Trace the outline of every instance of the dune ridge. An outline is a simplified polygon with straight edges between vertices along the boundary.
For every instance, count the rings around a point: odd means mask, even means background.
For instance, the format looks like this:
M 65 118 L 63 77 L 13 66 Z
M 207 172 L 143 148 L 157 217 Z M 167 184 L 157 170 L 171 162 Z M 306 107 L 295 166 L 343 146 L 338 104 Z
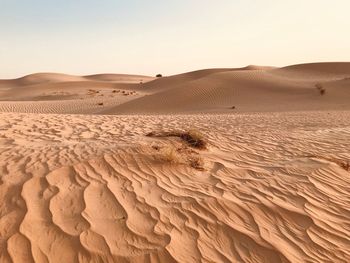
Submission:
M 349 160 L 350 124 L 349 111 L 313 112 L 227 115 L 211 115 L 135 116 L 106 116 L 76 115 L 0 113 L 0 169 L 1 173 L 0 194 L 3 201 L 0 205 L 0 262 L 259 262 L 349 262 L 350 258 L 350 195 L 350 173 L 332 160 Z M 154 146 L 182 144 L 176 138 L 149 138 L 144 135 L 153 130 L 187 129 L 197 126 L 208 139 L 209 149 L 199 152 L 205 163 L 205 171 L 198 171 L 186 165 L 163 162 L 154 158 Z
M 224 68 L 200 70 L 162 78 L 158 78 L 136 75 L 114 74 L 101 74 L 86 76 L 75 76 L 51 73 L 32 74 L 15 80 L 0 80 L 0 111 L 15 112 L 89 114 L 170 114 L 215 113 L 232 113 L 232 107 L 237 112 L 270 112 L 291 111 L 344 110 L 350 109 L 350 94 L 349 90 L 350 78 L 350 63 L 342 62 L 335 63 L 315 63 L 296 65 L 280 68 L 257 66 L 252 65 L 242 68 Z M 98 97 L 101 108 L 88 102 L 83 108 L 74 106 L 82 101 L 90 101 L 93 97 Z M 33 101 L 29 107 L 23 107 L 22 101 Z M 62 102 L 70 105 L 62 107 L 56 106 Z M 320 94 L 318 86 L 322 86 L 324 93 Z M 138 96 L 128 96 L 131 93 Z M 42 102 L 47 106 L 42 108 Z

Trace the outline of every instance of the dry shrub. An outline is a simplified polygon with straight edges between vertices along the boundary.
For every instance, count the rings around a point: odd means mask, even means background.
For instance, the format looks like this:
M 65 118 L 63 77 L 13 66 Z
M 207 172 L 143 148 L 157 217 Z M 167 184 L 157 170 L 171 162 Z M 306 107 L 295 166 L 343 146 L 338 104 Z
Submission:
M 189 164 L 190 166 L 195 169 L 203 171 L 204 169 L 204 162 L 202 158 L 199 157 L 201 156 L 191 156 L 188 158 Z
M 324 87 L 323 88 L 322 84 L 318 83 L 314 86 L 317 88 L 321 95 L 324 95 L 326 91 Z
M 350 162 L 348 161 L 341 160 L 337 159 L 327 159 L 330 161 L 335 163 L 345 170 L 348 171 L 350 171 Z
M 153 145 L 152 148 L 156 152 L 155 156 L 157 160 L 164 161 L 170 163 L 184 164 L 188 165 L 193 168 L 199 170 L 204 170 L 204 162 L 198 152 L 193 149 L 203 150 L 207 148 L 207 142 L 204 135 L 196 130 L 192 129 L 185 131 L 171 131 L 151 132 L 145 135 L 151 137 L 157 137 L 161 138 L 166 137 L 177 137 L 181 139 L 185 144 L 181 144 L 180 146 L 175 146 L 180 143 L 163 146 Z
M 158 159 L 161 161 L 170 163 L 174 164 L 178 164 L 181 163 L 181 157 L 178 152 L 177 152 L 175 148 L 171 147 L 165 147 L 161 149 L 160 150 L 158 155 Z
M 188 165 L 194 169 L 203 171 L 204 162 L 198 153 L 192 150 L 187 147 L 177 147 L 173 145 L 158 146 L 159 145 L 152 145 L 151 149 L 152 148 L 155 152 L 151 155 L 158 161 L 173 164 L 181 164 Z
M 339 164 L 344 170 L 349 171 L 350 171 L 350 162 L 348 161 L 346 162 L 342 162 Z
M 198 131 L 194 130 L 189 130 L 187 131 L 182 131 L 162 132 L 151 132 L 147 134 L 146 135 L 146 136 L 151 137 L 178 137 L 188 144 L 187 145 L 193 148 L 203 150 L 207 148 L 207 142 L 205 139 L 204 135 Z
M 194 130 L 190 130 L 186 132 L 180 134 L 180 138 L 186 142 L 187 142 L 188 145 L 194 148 L 201 149 L 206 149 L 207 147 L 207 142 L 205 139 L 203 134 L 198 131 Z

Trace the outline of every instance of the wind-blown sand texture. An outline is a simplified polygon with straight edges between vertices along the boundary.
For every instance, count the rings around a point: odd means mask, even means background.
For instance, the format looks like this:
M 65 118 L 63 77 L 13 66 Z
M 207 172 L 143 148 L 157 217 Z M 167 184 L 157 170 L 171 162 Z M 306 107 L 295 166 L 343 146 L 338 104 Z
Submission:
M 111 74 L 79 77 L 56 74 L 36 74 L 21 79 L 0 81 L 1 98 L 0 127 L 0 262 L 244 262 L 350 262 L 350 130 L 349 91 L 350 63 L 329 64 L 300 65 L 280 69 L 251 67 L 237 70 L 221 69 L 200 71 L 155 80 L 149 77 Z M 207 149 L 177 150 L 187 147 L 178 137 L 146 137 L 152 131 L 199 130 L 208 142 Z M 202 161 L 201 170 L 191 166 L 187 160 L 191 154 Z M 102 112 L 131 115 L 120 116 L 103 115 Z M 75 95 L 50 94 L 61 90 Z M 207 114 L 184 114 L 198 112 L 200 108 Z M 323 95 L 315 84 L 326 90 Z M 103 105 L 97 105 L 103 93 Z M 50 95 L 42 99 L 43 91 Z M 135 84 L 141 77 L 143 84 Z M 167 114 L 145 115 L 157 112 Z M 227 109 L 232 104 L 238 108 Z
M 1 114 L 0 161 L 1 180 L 0 261 L 5 262 L 133 262 L 292 262 L 350 262 L 350 174 L 336 162 L 350 159 L 350 112 L 308 113 L 233 115 L 130 117 L 63 115 Z M 169 138 L 159 139 L 144 136 L 149 130 L 187 128 L 193 126 L 200 128 L 209 140 L 209 150 L 199 152 L 205 163 L 206 171 L 198 171 L 186 165 L 163 162 L 154 157 L 153 145 L 164 145 L 178 142 Z

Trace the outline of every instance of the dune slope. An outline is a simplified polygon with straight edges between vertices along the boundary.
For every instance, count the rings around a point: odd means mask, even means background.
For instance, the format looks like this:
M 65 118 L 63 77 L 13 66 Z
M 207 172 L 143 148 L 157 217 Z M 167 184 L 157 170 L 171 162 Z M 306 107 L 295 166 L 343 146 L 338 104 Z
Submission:
M 210 112 L 221 113 L 248 112 L 269 112 L 315 110 L 350 110 L 350 91 L 350 63 L 313 63 L 309 64 L 294 65 L 282 68 L 251 66 L 233 69 L 224 68 L 202 70 L 161 78 L 155 78 L 137 75 L 109 74 L 101 74 L 82 77 L 51 73 L 32 74 L 19 79 L 9 80 L 0 80 L 0 111 L 13 112 L 90 114 L 161 114 Z
M 149 95 L 129 101 L 113 108 L 101 111 L 104 114 L 159 113 L 210 112 L 232 112 L 231 108 L 234 106 L 236 112 L 267 111 L 321 110 L 326 109 L 349 109 L 350 91 L 337 86 L 338 81 L 346 81 L 350 88 L 350 63 L 316 63 L 299 65 L 279 69 L 277 68 L 249 67 L 241 69 L 229 70 L 205 71 L 201 74 L 184 80 L 184 75 L 179 75 L 147 83 L 148 88 L 158 91 Z M 326 91 L 322 96 L 316 84 L 322 85 Z M 326 88 L 329 84 L 333 85 L 331 89 Z M 188 73 L 190 77 L 194 73 Z

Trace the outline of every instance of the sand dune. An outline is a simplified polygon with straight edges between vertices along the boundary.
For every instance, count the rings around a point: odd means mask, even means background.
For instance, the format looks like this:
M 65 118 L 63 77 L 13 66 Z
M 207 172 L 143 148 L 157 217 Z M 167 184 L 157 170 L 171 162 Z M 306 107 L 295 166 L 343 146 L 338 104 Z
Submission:
M 177 82 L 175 77 L 170 78 L 168 84 L 166 78 L 161 81 L 156 80 L 146 84 L 153 89 L 158 86 L 158 92 L 136 99 L 102 112 L 107 114 L 126 113 L 145 113 L 201 112 L 205 111 L 212 112 L 230 112 L 233 105 L 236 112 L 265 111 L 286 111 L 332 109 L 349 109 L 350 92 L 342 85 L 338 88 L 339 81 L 350 83 L 350 79 L 345 80 L 350 74 L 350 63 L 346 63 L 338 72 L 336 66 L 325 64 L 303 65 L 279 69 L 249 67 L 245 69 L 233 70 L 210 71 L 197 78 L 191 78 L 187 81 L 182 81 L 183 76 L 179 76 L 181 81 Z M 324 87 L 327 93 L 322 97 L 316 86 L 319 82 Z M 324 69 L 331 69 L 329 74 L 324 74 Z M 312 73 L 301 70 L 305 68 L 309 70 L 313 69 Z M 332 82 L 332 89 L 326 88 Z M 163 85 L 168 88 L 162 89 Z
M 135 75 L 111 74 L 103 74 L 80 77 L 62 74 L 50 73 L 39 73 L 12 80 L 0 80 L 0 111 L 13 112 L 52 113 L 68 113 L 83 114 L 87 113 L 92 114 L 129 101 L 144 95 L 146 93 L 139 88 L 140 82 L 145 83 L 155 78 Z
M 109 81 L 120 83 L 135 83 L 140 84 L 138 83 L 143 82 L 144 83 L 149 81 L 155 79 L 155 78 L 147 76 L 141 75 L 137 75 L 119 74 L 98 74 L 94 75 L 84 76 L 85 79 L 95 80 L 102 81 Z
M 350 262 L 350 63 L 313 63 L 279 68 L 255 66 L 235 69 L 207 69 L 161 78 L 136 75 L 106 74 L 79 76 L 51 73 L 32 74 L 18 79 L 0 81 L 0 262 L 252 262 Z M 193 149 L 178 137 L 155 137 L 145 135 L 171 131 L 184 131 L 193 129 L 201 132 L 209 145 L 204 149 Z
M 131 83 L 143 81 L 145 82 L 155 79 L 152 77 L 140 75 L 116 74 L 101 74 L 82 76 L 76 76 L 64 74 L 56 73 L 36 73 L 32 74 L 16 79 L 0 80 L 0 84 L 7 84 L 12 83 L 12 86 L 25 85 L 30 85 L 43 83 L 62 82 L 67 82 L 86 81 L 91 80 L 108 82 Z
M 211 112 L 220 113 L 231 113 L 234 106 L 234 112 L 259 112 L 319 110 L 343 110 L 350 109 L 350 94 L 347 87 L 350 82 L 350 63 L 315 63 L 278 68 L 255 66 L 233 69 L 207 69 L 161 78 L 155 78 L 137 75 L 109 74 L 102 74 L 79 77 L 61 74 L 47 73 L 34 74 L 13 80 L 0 80 L 0 111 L 66 113 L 79 114 L 83 113 L 118 114 L 160 114 Z M 87 102 L 83 109 L 74 106 L 81 100 L 89 102 L 96 95 L 100 96 L 99 100 L 103 105 L 96 110 L 93 104 Z M 23 104 L 16 101 L 33 101 L 30 107 L 23 107 Z M 320 85 L 326 92 L 322 95 L 316 85 Z M 63 100 L 71 106 L 58 107 Z M 129 96 L 130 93 L 138 96 Z M 43 109 L 42 104 L 47 105 Z
M 281 113 L 253 115 L 161 116 L 157 118 L 142 116 L 124 116 L 57 115 L 1 113 L 0 161 L 1 181 L 0 262 L 229 262 L 350 262 L 350 196 L 350 173 L 340 166 L 341 160 L 349 160 L 350 124 L 350 112 Z M 209 148 L 199 153 L 204 162 L 205 171 L 198 171 L 185 164 L 164 162 L 156 158 L 155 146 L 181 145 L 179 140 L 150 138 L 144 135 L 153 130 L 187 129 L 194 126 L 201 129 L 209 141 Z
M 71 82 L 84 80 L 84 78 L 82 77 L 64 74 L 56 73 L 34 73 L 36 74 L 31 74 L 17 79 L 9 80 L 3 80 L 10 84 L 11 82 L 11 86 L 24 86 L 43 83 L 58 82 L 66 82 L 71 81 Z

